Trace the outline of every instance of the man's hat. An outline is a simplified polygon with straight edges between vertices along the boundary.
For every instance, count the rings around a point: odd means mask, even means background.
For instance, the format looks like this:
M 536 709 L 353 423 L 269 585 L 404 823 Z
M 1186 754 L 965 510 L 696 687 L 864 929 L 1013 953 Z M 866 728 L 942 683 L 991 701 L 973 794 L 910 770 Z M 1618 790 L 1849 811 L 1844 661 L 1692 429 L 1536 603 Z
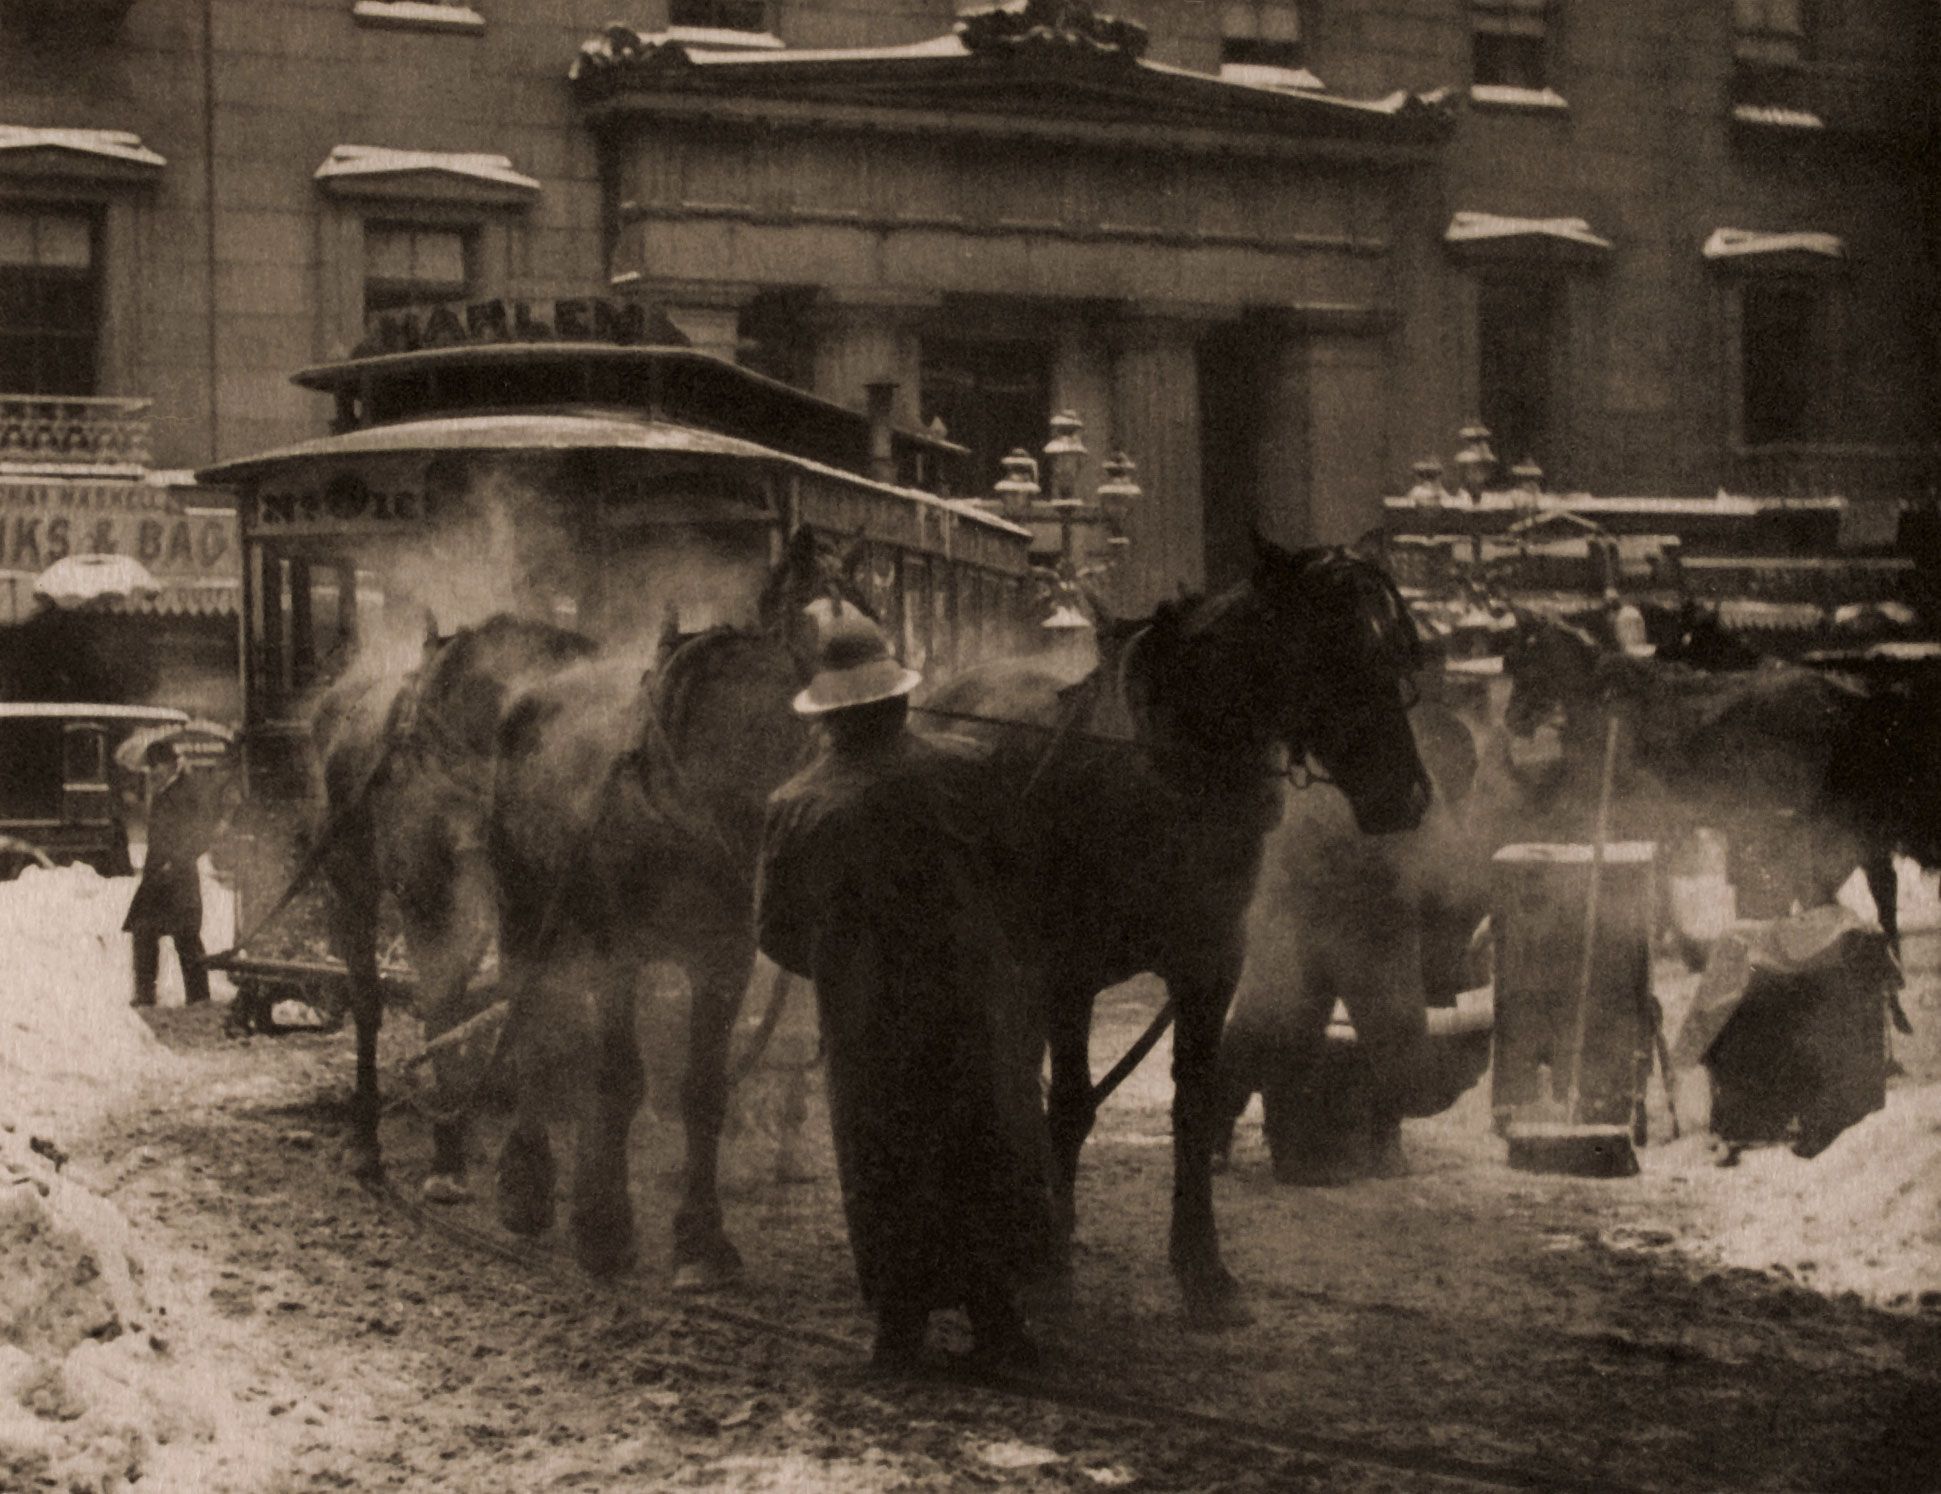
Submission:
M 863 615 L 845 610 L 827 623 L 820 648 L 817 671 L 809 685 L 794 698 L 793 709 L 799 715 L 816 716 L 908 695 L 921 683 L 921 674 L 902 665 L 892 654 L 879 628 Z

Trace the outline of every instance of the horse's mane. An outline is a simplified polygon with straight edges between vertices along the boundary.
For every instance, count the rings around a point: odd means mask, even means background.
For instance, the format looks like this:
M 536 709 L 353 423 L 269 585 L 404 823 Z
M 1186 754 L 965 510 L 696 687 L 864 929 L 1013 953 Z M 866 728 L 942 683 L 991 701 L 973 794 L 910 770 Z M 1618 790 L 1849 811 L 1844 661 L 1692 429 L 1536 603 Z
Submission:
M 686 636 L 669 651 L 648 682 L 650 704 L 676 751 L 685 740 L 699 685 L 715 676 L 714 664 L 734 651 L 754 647 L 770 650 L 784 650 L 787 645 L 763 632 L 724 625 Z

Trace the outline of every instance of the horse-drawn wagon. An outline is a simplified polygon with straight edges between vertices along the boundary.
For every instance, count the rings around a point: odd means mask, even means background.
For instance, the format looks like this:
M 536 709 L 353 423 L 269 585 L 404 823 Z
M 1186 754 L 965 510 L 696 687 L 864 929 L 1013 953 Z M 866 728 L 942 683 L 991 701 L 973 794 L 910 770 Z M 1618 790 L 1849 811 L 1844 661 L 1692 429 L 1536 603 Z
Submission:
M 239 947 L 220 961 L 257 994 L 304 995 L 328 1007 L 341 980 L 315 892 L 286 897 L 288 884 L 306 880 L 318 785 L 307 711 L 324 687 L 358 671 L 402 673 L 419 663 L 428 633 L 509 612 L 582 632 L 607 650 L 753 621 L 759 595 L 790 534 L 806 528 L 844 552 L 846 580 L 880 617 L 908 662 L 934 675 L 983 658 L 1021 652 L 1041 605 L 1029 562 L 1030 532 L 974 505 L 933 495 L 964 451 L 935 435 L 892 428 L 881 398 L 870 413 L 848 409 L 688 346 L 674 327 L 640 307 L 561 301 L 547 325 L 529 307 L 473 306 L 387 321 L 356 357 L 297 372 L 295 383 L 329 396 L 335 416 L 328 436 L 213 466 L 199 477 L 237 490 L 244 563 L 245 810 L 229 850 L 239 894 Z M 409 983 L 403 963 L 386 961 L 388 980 Z

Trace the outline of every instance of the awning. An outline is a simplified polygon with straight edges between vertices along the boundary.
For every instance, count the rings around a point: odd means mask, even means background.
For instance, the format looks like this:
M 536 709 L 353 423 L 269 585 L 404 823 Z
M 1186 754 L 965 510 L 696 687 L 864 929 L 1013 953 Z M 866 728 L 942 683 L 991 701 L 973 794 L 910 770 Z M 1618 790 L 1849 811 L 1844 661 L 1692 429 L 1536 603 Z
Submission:
M 241 613 L 241 581 L 202 580 L 193 582 L 163 583 L 155 596 L 131 598 L 107 604 L 102 610 L 112 614 L 144 616 L 217 617 L 239 617 Z
M 1702 256 L 1709 261 L 1743 260 L 1776 255 L 1810 255 L 1832 260 L 1845 259 L 1844 242 L 1838 235 L 1815 231 L 1757 231 L 1721 227 L 1714 230 L 1701 249 Z

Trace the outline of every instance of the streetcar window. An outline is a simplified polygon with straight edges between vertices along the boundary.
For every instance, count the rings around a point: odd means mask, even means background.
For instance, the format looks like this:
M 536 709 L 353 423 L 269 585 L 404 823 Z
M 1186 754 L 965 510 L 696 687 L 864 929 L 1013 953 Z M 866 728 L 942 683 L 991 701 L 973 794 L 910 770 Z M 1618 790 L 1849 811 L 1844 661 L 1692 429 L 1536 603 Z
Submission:
M 87 785 L 100 784 L 106 781 L 104 740 L 101 731 L 97 727 L 69 725 L 63 733 L 63 777 L 68 785 Z
M 933 563 L 931 648 L 933 667 L 942 671 L 953 669 L 960 659 L 960 645 L 957 633 L 959 617 L 958 590 L 963 578 L 961 573 L 938 561 Z
M 0 818 L 11 820 L 57 819 L 61 808 L 60 740 L 61 724 L 56 718 L 0 718 Z
M 930 570 L 928 557 L 906 553 L 901 558 L 901 617 L 904 661 L 911 669 L 925 670 L 929 656 L 930 600 Z

